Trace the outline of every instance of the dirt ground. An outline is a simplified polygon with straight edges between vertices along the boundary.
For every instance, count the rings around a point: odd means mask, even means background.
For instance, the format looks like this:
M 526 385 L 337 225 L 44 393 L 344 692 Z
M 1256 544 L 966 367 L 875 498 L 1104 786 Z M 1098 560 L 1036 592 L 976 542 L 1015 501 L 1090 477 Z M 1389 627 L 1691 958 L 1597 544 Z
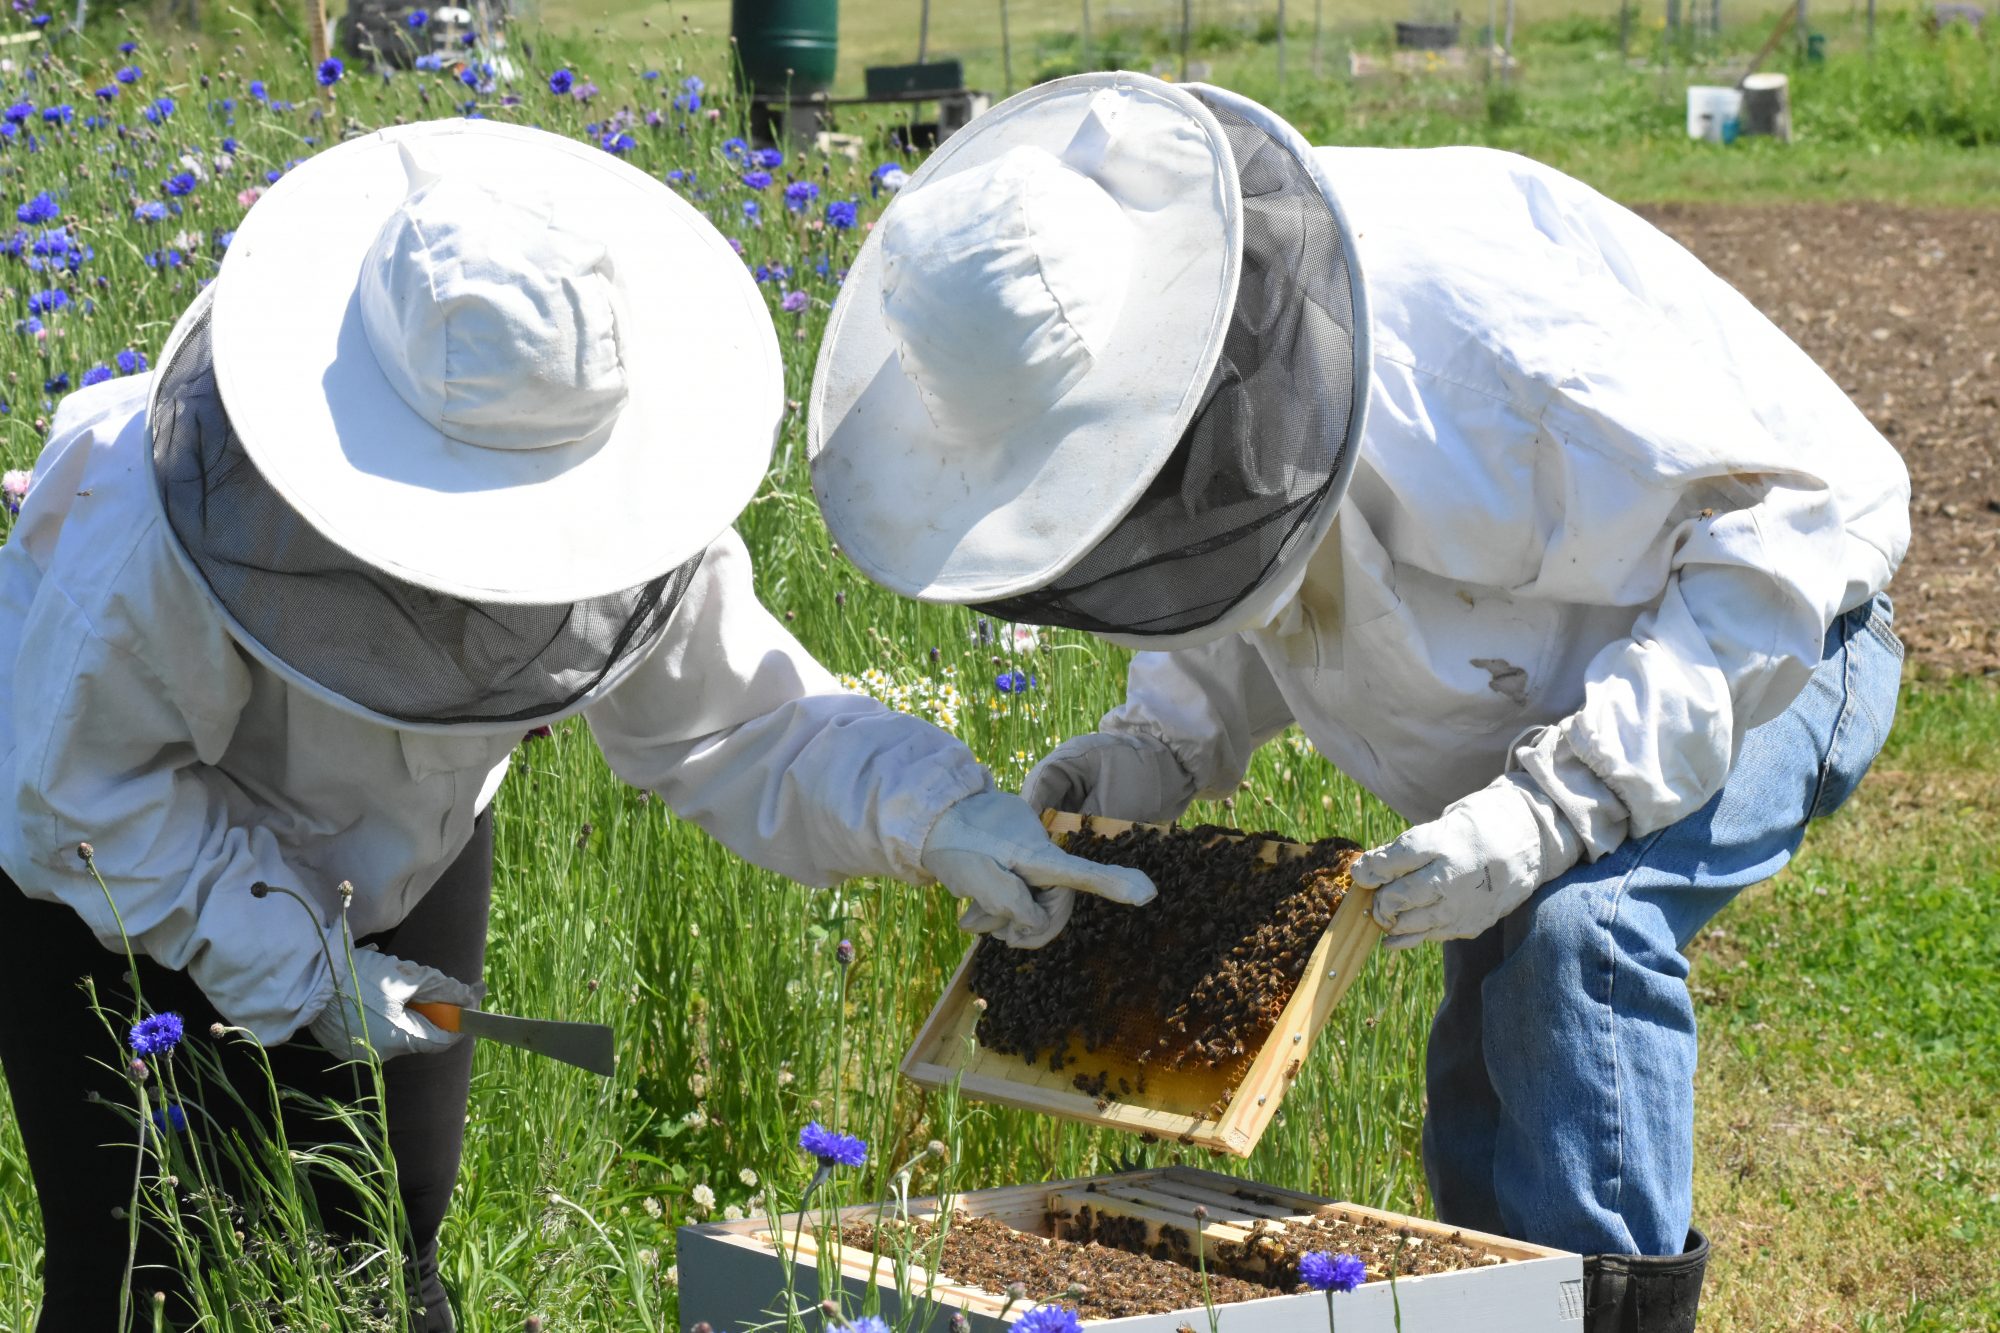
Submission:
M 1640 210 L 1740 289 L 1816 359 L 1904 455 L 1912 478 L 1912 544 L 1891 590 L 1912 673 L 1921 678 L 2000 675 L 2000 212 L 1908 209 L 1878 204 L 1731 206 L 1667 205 Z

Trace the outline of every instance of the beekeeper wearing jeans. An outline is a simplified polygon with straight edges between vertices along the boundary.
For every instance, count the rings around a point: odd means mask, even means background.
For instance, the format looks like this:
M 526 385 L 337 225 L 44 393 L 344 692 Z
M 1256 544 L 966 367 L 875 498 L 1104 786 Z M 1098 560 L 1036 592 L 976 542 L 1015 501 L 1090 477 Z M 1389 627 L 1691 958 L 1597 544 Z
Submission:
M 490 801 L 524 732 L 580 712 L 615 771 L 753 862 L 810 884 L 869 874 L 942 884 L 970 902 L 969 924 L 1023 946 L 1046 941 L 1062 923 L 1034 888 L 1079 889 L 1137 903 L 1153 894 L 1143 875 L 1075 860 L 950 735 L 840 687 L 755 600 L 745 546 L 728 527 L 762 480 L 785 401 L 777 340 L 754 284 L 723 238 L 671 190 L 598 149 L 527 129 L 450 120 L 384 131 L 329 150 L 287 175 L 245 219 L 218 274 L 173 329 L 155 372 L 81 391 L 62 403 L 0 568 L 0 1050 L 47 1229 L 43 1333 L 113 1329 L 122 1293 L 134 1130 L 112 1108 L 135 1100 L 78 978 L 117 1016 L 133 1004 L 120 941 L 129 937 L 147 1011 L 175 1011 L 252 1108 L 268 1105 L 260 1064 L 240 1041 L 209 1037 L 220 1022 L 267 1045 L 279 1083 L 308 1094 L 354 1097 L 361 1035 L 386 1059 L 387 1112 L 425 1305 L 415 1327 L 450 1329 L 435 1243 L 460 1156 L 472 1049 L 405 1006 L 477 1000 L 492 870 Z M 258 1128 L 228 1089 L 203 1085 L 183 1050 L 175 1114 L 211 1134 Z M 133 1285 L 141 1293 L 176 1290 L 171 1252 L 145 1230 Z M 324 1142 L 331 1129 L 297 1107 L 291 1143 Z M 344 1198 L 326 1181 L 321 1211 L 339 1239 Z
M 1033 88 L 981 117 L 916 171 L 860 253 L 832 317 L 814 388 L 809 436 L 817 497 L 844 554 L 887 588 L 1021 622 L 1073 627 L 1134 648 L 1125 704 L 1044 758 L 1023 789 L 1030 804 L 1156 822 L 1237 788 L 1257 747 L 1296 724 L 1321 754 L 1414 825 L 1354 867 L 1393 949 L 1442 942 L 1446 992 L 1429 1041 L 1425 1160 L 1439 1217 L 1589 1255 L 1589 1330 L 1690 1328 L 1707 1248 L 1690 1222 L 1695 1026 L 1682 949 L 1718 908 L 1787 863 L 1808 822 L 1842 803 L 1882 743 L 1895 706 L 1901 653 L 1882 594 L 1907 544 L 1907 477 L 1897 455 L 1821 371 L 1739 295 L 1656 229 L 1575 181 L 1525 159 L 1487 150 L 1314 149 L 1267 109 L 1220 89 L 1102 73 Z

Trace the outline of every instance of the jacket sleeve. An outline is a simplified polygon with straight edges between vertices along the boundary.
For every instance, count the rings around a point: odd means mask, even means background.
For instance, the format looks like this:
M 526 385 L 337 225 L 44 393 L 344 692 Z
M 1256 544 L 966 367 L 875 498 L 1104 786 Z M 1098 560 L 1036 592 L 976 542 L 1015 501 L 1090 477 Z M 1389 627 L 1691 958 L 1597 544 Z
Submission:
M 858 875 L 885 875 L 920 884 L 930 881 L 918 862 L 930 830 L 947 808 L 968 796 L 992 789 L 992 779 L 961 741 L 936 727 L 841 687 L 756 599 L 747 549 L 733 531 L 713 544 L 674 614 L 661 645 L 586 716 L 610 765 L 625 781 L 657 792 L 676 813 L 695 822 L 739 856 L 798 881 L 821 886 Z
M 1908 477 L 1894 454 L 1833 384 L 1796 349 L 1762 358 L 1753 376 L 1707 340 L 1678 341 L 1665 322 L 1617 289 L 1603 296 L 1599 352 L 1551 396 L 1541 419 L 1555 452 L 1550 479 L 1563 487 L 1563 513 L 1543 565 L 1544 589 L 1579 600 L 1615 603 L 1630 598 L 1629 578 L 1652 562 L 1627 555 L 1648 533 L 1667 576 L 1626 639 L 1606 645 L 1588 666 L 1583 706 L 1516 752 L 1516 760 L 1577 826 L 1592 857 L 1694 813 L 1723 787 L 1747 731 L 1788 708 L 1821 660 L 1829 626 L 1856 595 L 1857 548 L 1866 556 L 1862 591 L 1885 582 L 1899 552 L 1860 547 L 1848 524 L 1858 491 L 1885 514 L 1907 505 Z M 1716 301 L 1727 320 L 1763 322 L 1745 303 Z
M 225 1019 L 270 1045 L 284 1040 L 323 1008 L 334 992 L 327 950 L 337 928 L 286 896 L 253 897 L 254 883 L 301 887 L 271 835 L 236 815 L 252 805 L 212 764 L 220 760 L 249 691 L 248 671 L 220 626 L 178 569 L 161 567 L 148 579 L 163 594 L 146 620 L 160 631 L 141 641 L 118 609 L 133 602 L 120 596 L 93 607 L 111 620 L 100 624 L 52 580 L 44 581 L 20 630 L 24 651 L 16 668 L 14 790 L 17 879 L 26 895 L 73 907 L 108 949 L 123 950 L 123 941 L 167 968 L 186 971 Z M 78 853 L 82 842 L 91 843 L 100 886 Z
M 1197 799 L 1220 799 L 1241 784 L 1255 750 L 1294 721 L 1266 664 L 1252 642 L 1235 633 L 1209 643 L 1169 652 L 1134 653 L 1129 669 L 1126 702 L 1102 718 L 1102 731 L 1150 737 L 1164 743 L 1195 781 Z

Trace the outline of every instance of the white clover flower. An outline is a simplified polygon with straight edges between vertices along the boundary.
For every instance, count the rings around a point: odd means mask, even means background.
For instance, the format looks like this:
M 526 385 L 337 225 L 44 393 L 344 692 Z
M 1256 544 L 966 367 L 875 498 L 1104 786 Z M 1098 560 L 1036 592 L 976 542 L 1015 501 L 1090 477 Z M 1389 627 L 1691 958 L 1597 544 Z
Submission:
M 694 1185 L 691 1195 L 692 1200 L 696 1207 L 704 1212 L 712 1210 L 716 1202 L 716 1197 L 712 1189 L 705 1183 Z
M 678 1288 L 678 1264 L 670 1266 L 663 1271 L 662 1277 L 666 1285 L 671 1288 Z
M 755 1188 L 758 1183 L 758 1177 L 755 1171 L 747 1167 L 739 1171 L 739 1178 L 746 1187 Z
M 636 1257 L 641 1265 L 648 1268 L 657 1267 L 659 1255 L 656 1250 L 648 1248 L 641 1248 L 636 1251 Z
M 708 1087 L 708 1082 L 704 1074 L 697 1073 L 691 1076 L 690 1085 L 694 1096 L 698 1099 L 705 1098 Z
M 743 1219 L 744 1215 L 742 1208 L 733 1204 L 725 1207 L 722 1214 L 725 1221 L 738 1221 Z
M 793 1072 L 788 1069 L 783 1069 L 779 1071 L 777 1080 L 780 1087 L 788 1086 L 795 1081 L 795 1076 Z
M 643 1211 L 654 1220 L 660 1219 L 663 1212 L 662 1206 L 657 1198 L 648 1196 L 642 1199 L 641 1206 Z

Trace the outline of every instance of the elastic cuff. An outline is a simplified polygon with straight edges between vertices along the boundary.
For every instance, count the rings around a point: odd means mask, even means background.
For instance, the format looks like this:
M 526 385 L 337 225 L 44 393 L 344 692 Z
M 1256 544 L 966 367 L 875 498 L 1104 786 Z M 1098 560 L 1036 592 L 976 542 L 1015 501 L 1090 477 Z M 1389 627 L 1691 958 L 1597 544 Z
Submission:
M 938 882 L 921 867 L 923 852 L 936 825 L 951 808 L 971 797 L 999 790 L 990 772 L 967 754 L 962 762 L 934 765 L 943 771 L 927 777 L 919 790 L 898 798 L 884 809 L 879 828 L 891 877 L 919 886 Z
M 1197 796 L 1210 795 L 1215 798 L 1232 793 L 1241 782 L 1241 774 L 1223 786 L 1203 781 L 1199 774 L 1200 764 L 1192 756 L 1149 723 L 1142 729 L 1120 726 L 1115 712 L 1107 715 L 1100 721 L 1100 734 L 1115 736 L 1130 742 L 1154 745 L 1164 751 L 1180 772 L 1182 797 L 1179 808 L 1182 812 Z
M 1584 853 L 1594 862 L 1626 841 L 1630 833 L 1630 813 L 1621 799 L 1583 760 L 1567 742 L 1560 726 L 1547 726 L 1526 735 L 1509 756 L 1508 769 L 1523 774 L 1581 838 Z

